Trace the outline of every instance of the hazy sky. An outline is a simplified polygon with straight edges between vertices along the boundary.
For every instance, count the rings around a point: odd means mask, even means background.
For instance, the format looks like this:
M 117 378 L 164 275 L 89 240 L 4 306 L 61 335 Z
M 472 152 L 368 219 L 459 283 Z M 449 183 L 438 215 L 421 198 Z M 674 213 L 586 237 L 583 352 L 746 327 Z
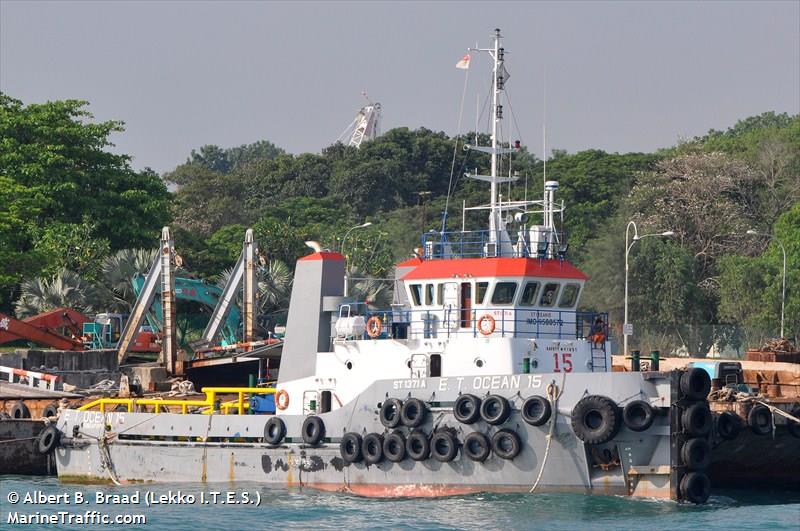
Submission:
M 27 103 L 70 98 L 87 99 L 96 118 L 125 120 L 127 131 L 114 137 L 118 151 L 133 155 L 135 166 L 167 171 L 184 161 L 191 149 L 208 143 L 228 147 L 266 138 L 292 153 L 320 150 L 334 141 L 363 104 L 362 89 L 383 105 L 383 131 L 397 126 L 422 127 L 456 134 L 464 72 L 453 67 L 469 46 L 488 47 L 493 28 L 501 27 L 507 51 L 508 89 L 522 140 L 540 156 L 546 71 L 548 147 L 575 151 L 592 147 L 621 152 L 654 149 L 674 144 L 678 139 L 732 126 L 736 120 L 766 111 L 800 113 L 800 1 L 769 2 L 463 2 L 148 2 L 23 2 L 0 0 L 0 90 Z M 488 86 L 488 58 L 474 57 L 462 130 L 474 128 L 476 95 Z

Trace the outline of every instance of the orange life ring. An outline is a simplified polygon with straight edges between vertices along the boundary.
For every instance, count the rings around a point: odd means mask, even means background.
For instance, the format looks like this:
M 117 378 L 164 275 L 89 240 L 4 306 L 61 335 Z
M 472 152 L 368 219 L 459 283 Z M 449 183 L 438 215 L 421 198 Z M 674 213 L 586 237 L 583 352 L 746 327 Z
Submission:
M 377 316 L 373 316 L 368 319 L 366 324 L 367 332 L 368 336 L 373 339 L 379 337 L 382 331 L 382 324 L 381 319 Z
M 282 389 L 277 392 L 275 398 L 276 407 L 281 410 L 285 410 L 289 404 L 289 396 L 287 391 Z
M 478 329 L 481 334 L 485 336 L 489 336 L 495 331 L 496 323 L 495 319 L 489 314 L 485 314 L 479 319 L 478 324 Z M 484 326 L 484 322 L 488 322 L 488 328 Z

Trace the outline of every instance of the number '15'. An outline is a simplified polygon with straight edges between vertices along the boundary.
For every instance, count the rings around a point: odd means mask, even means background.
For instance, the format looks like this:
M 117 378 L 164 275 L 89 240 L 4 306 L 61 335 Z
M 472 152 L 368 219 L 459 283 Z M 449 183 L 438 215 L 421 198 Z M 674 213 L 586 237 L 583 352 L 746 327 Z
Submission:
M 564 372 L 572 372 L 573 366 L 571 359 L 571 353 L 561 353 L 561 363 Z M 559 353 L 553 353 L 554 361 L 554 372 L 561 372 L 559 361 Z

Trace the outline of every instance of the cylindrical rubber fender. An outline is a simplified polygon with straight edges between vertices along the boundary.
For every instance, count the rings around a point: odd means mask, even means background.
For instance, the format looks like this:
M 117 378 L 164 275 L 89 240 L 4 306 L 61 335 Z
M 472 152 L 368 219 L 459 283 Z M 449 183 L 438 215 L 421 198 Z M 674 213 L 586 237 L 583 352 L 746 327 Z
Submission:
M 477 421 L 480 417 L 481 399 L 475 395 L 469 394 L 463 394 L 456 399 L 453 408 L 453 416 L 460 422 L 466 424 L 471 424 Z
M 395 430 L 387 435 L 384 439 L 383 444 L 383 452 L 386 459 L 392 462 L 400 462 L 406 457 L 406 440 L 402 432 Z
M 43 418 L 47 418 L 54 417 L 58 416 L 58 405 L 56 402 L 52 402 L 47 404 L 43 410 L 42 415 Z
M 618 432 L 621 425 L 621 418 L 618 407 L 614 401 L 609 398 L 598 395 L 588 395 L 578 401 L 571 413 L 571 422 L 572 428 L 577 437 L 588 444 L 602 444 L 614 438 Z
M 426 405 L 422 400 L 415 398 L 408 398 L 403 404 L 401 411 L 401 420 L 404 425 L 412 428 L 420 426 L 425 420 L 428 410 Z
M 505 422 L 511 414 L 511 407 L 509 402 L 505 397 L 498 395 L 490 395 L 482 401 L 480 408 L 480 415 L 483 420 L 489 424 L 495 425 L 499 425 Z
M 416 461 L 423 461 L 428 458 L 430 451 L 430 442 L 426 434 L 420 430 L 413 430 L 406 439 L 406 454 L 412 459 Z
M 710 464 L 711 458 L 711 446 L 705 438 L 692 438 L 685 442 L 681 450 L 681 458 L 684 465 L 690 470 L 704 470 Z
M 347 432 L 342 438 L 340 442 L 340 454 L 343 460 L 347 463 L 354 463 L 362 461 L 362 445 L 363 441 L 360 434 L 353 432 Z
M 537 395 L 533 395 L 525 399 L 521 407 L 521 416 L 526 423 L 533 426 L 540 426 L 545 424 L 549 419 L 552 413 L 552 408 L 550 402 L 545 398 Z
M 445 430 L 441 430 L 435 432 L 432 436 L 430 442 L 430 449 L 431 457 L 436 460 L 442 462 L 450 462 L 455 458 L 458 452 L 458 439 L 449 431 Z
M 684 396 L 692 400 L 704 400 L 707 398 L 711 388 L 711 380 L 708 372 L 700 368 L 695 367 L 689 369 L 680 376 L 680 389 Z
M 322 442 L 325 436 L 325 428 L 324 423 L 320 417 L 316 416 L 309 416 L 304 421 L 302 427 L 302 438 L 305 443 L 312 446 L 317 446 Z
M 787 427 L 790 434 L 797 438 L 800 438 L 800 423 L 795 422 L 790 419 L 787 419 L 788 421 Z M 790 414 L 796 418 L 800 418 L 800 407 L 796 407 L 791 410 Z
M 635 400 L 625 405 L 623 409 L 623 421 L 627 428 L 633 431 L 638 432 L 646 431 L 652 425 L 655 418 L 655 411 L 649 402 L 642 400 Z
M 747 421 L 748 425 L 755 434 L 760 435 L 766 435 L 772 432 L 772 414 L 766 406 L 759 404 L 753 406 L 748 414 Z
M 60 431 L 52 424 L 44 428 L 44 429 L 40 434 L 38 438 L 37 450 L 41 454 L 46 455 L 53 451 L 57 446 L 60 439 Z
M 690 405 L 687 409 L 682 412 L 681 419 L 682 425 L 685 432 L 694 437 L 702 437 L 706 435 L 711 431 L 713 424 L 713 418 L 707 403 L 703 402 L 699 402 Z
M 284 421 L 278 417 L 272 417 L 265 423 L 264 434 L 264 439 L 268 444 L 275 445 L 281 444 L 286 434 L 286 427 Z
M 491 442 L 493 452 L 500 458 L 510 460 L 515 458 L 521 452 L 521 442 L 519 436 L 515 431 L 508 429 L 502 429 L 493 435 Z
M 400 425 L 401 419 L 402 401 L 396 398 L 389 398 L 384 401 L 381 406 L 379 415 L 381 424 L 386 427 L 392 429 Z
M 482 462 L 488 458 L 491 450 L 491 443 L 488 437 L 484 434 L 480 432 L 472 432 L 465 438 L 462 451 L 471 461 Z
M 701 504 L 706 502 L 710 496 L 711 484 L 709 477 L 704 472 L 689 472 L 680 480 L 679 489 L 683 498 L 690 502 L 697 504 Z
M 370 433 L 363 438 L 362 447 L 363 460 L 368 465 L 376 464 L 383 460 L 383 436 L 376 433 Z
M 742 428 L 742 421 L 738 415 L 731 411 L 725 411 L 720 414 L 717 419 L 717 431 L 720 437 L 724 440 L 733 440 L 738 436 Z
M 29 408 L 21 401 L 17 401 L 14 405 L 11 411 L 11 417 L 14 419 L 26 419 L 31 418 L 31 414 Z

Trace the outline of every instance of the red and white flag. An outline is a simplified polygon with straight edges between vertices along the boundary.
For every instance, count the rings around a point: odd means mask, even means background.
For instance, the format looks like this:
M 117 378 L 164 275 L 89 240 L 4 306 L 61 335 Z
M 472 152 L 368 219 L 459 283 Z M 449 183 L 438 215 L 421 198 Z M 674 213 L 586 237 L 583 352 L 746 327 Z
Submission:
M 456 68 L 461 69 L 467 69 L 469 68 L 470 60 L 470 55 L 468 54 L 456 63 Z

